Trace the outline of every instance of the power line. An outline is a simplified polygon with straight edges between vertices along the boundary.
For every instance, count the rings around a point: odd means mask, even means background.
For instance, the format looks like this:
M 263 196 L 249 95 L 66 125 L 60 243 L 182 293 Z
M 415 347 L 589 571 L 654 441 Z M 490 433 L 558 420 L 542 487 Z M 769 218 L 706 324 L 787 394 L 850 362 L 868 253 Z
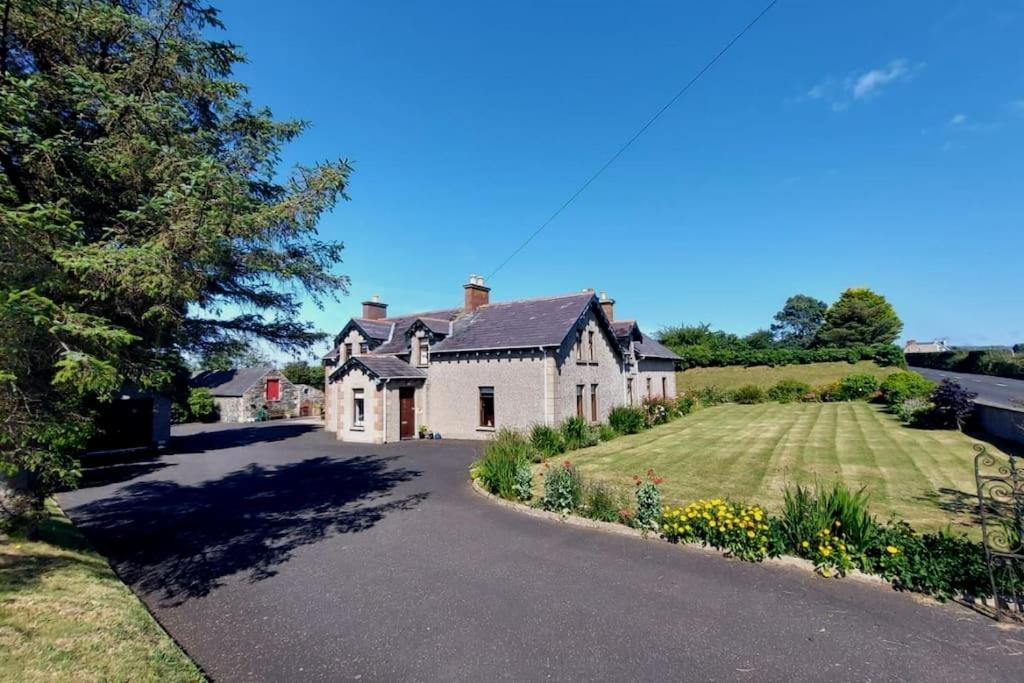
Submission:
M 772 0 L 711 59 L 663 106 L 651 117 L 593 174 L 545 221 L 494 270 L 488 275 L 488 279 L 492 278 L 568 207 L 650 127 L 708 71 L 716 62 L 775 6 L 778 0 Z

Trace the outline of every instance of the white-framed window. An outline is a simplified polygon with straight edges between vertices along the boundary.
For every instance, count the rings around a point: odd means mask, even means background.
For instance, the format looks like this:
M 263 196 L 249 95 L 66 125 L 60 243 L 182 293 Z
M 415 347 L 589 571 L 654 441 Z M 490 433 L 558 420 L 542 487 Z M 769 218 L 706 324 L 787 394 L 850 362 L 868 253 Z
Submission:
M 365 402 L 364 389 L 353 389 L 352 413 L 353 427 L 360 428 L 364 427 L 365 417 Z
M 483 386 L 479 388 L 479 426 L 485 428 L 495 428 L 495 421 L 494 387 Z
M 424 366 L 428 364 L 429 360 L 429 343 L 427 337 L 420 337 L 418 344 L 418 365 Z

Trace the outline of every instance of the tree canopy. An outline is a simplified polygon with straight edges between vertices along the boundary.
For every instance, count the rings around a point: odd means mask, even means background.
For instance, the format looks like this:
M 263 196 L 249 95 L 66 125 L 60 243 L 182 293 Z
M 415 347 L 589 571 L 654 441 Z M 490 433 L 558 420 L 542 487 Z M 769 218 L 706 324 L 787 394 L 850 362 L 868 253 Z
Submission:
M 287 379 L 293 383 L 298 384 L 306 384 L 324 391 L 325 385 L 325 376 L 324 369 L 318 365 L 311 365 L 303 361 L 293 361 L 284 365 L 282 372 Z
M 824 302 L 804 294 L 797 294 L 787 299 L 782 309 L 775 314 L 771 330 L 781 345 L 792 346 L 803 348 L 810 346 L 823 322 L 828 305 Z
M 883 296 L 865 288 L 849 288 L 843 292 L 838 300 L 830 306 L 825 315 L 824 323 L 817 333 L 815 340 L 816 346 L 847 346 L 885 344 L 891 344 L 896 340 L 902 330 L 903 325 L 892 306 Z
M 343 159 L 299 167 L 283 178 L 278 169 L 282 147 L 305 130 L 304 122 L 275 120 L 270 111 L 249 103 L 244 85 L 232 78 L 233 67 L 244 59 L 238 47 L 214 37 L 221 26 L 216 9 L 192 0 L 123 0 L 115 2 L 76 0 L 0 0 L 0 305 L 0 466 L 30 471 L 39 491 L 74 482 L 73 454 L 88 438 L 90 406 L 127 382 L 146 389 L 166 385 L 186 354 L 196 357 L 238 347 L 257 337 L 285 350 L 304 349 L 321 337 L 312 326 L 297 319 L 304 295 L 318 304 L 346 290 L 348 279 L 334 271 L 344 245 L 319 238 L 318 219 L 344 197 L 351 168 Z

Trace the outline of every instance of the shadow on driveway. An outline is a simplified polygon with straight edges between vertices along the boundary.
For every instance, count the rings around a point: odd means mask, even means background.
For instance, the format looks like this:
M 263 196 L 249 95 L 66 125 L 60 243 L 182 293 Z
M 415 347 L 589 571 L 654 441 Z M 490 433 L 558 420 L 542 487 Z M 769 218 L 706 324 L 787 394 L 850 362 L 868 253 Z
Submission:
M 121 489 L 116 496 L 85 503 L 74 510 L 74 519 L 104 555 L 113 560 L 122 578 L 138 590 L 158 597 L 164 606 L 180 605 L 189 599 L 207 595 L 227 577 L 242 571 L 251 584 L 275 575 L 277 566 L 287 561 L 298 547 L 316 542 L 334 534 L 355 533 L 371 528 L 390 512 L 411 509 L 427 498 L 426 492 L 388 500 L 388 494 L 395 486 L 421 475 L 417 470 L 390 467 L 392 458 L 365 455 L 343 459 L 320 457 L 274 466 L 253 464 L 220 478 L 190 485 L 165 480 L 136 482 Z M 235 445 L 249 437 L 230 434 Z M 265 438 L 273 428 L 256 430 Z

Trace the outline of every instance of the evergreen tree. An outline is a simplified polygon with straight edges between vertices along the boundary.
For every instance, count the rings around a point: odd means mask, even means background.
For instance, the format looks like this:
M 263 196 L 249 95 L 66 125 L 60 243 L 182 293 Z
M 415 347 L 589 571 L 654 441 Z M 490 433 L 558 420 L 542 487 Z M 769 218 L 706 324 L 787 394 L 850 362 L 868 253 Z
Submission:
M 839 299 L 826 311 L 824 323 L 815 337 L 815 344 L 819 346 L 844 347 L 862 345 L 891 344 L 895 341 L 904 326 L 890 303 L 882 296 L 866 288 L 850 288 L 843 292 Z
M 29 471 L 37 495 L 76 481 L 74 456 L 90 435 L 90 406 L 128 382 L 147 389 L 165 387 L 186 353 L 195 358 L 259 338 L 285 350 L 305 349 L 321 336 L 308 324 L 297 320 L 303 292 L 319 303 L 347 289 L 347 278 L 334 272 L 343 245 L 318 238 L 316 223 L 344 194 L 351 167 L 343 160 L 300 167 L 282 180 L 278 171 L 281 148 L 305 129 L 304 122 L 279 121 L 247 100 L 245 86 L 232 78 L 232 68 L 244 59 L 236 46 L 213 37 L 221 25 L 215 9 L 194 0 L 0 0 L 0 390 L 0 464 L 5 472 Z
M 803 348 L 810 346 L 823 322 L 828 307 L 825 302 L 803 294 L 798 294 L 788 298 L 780 311 L 775 314 L 774 318 L 776 322 L 772 324 L 771 330 L 782 346 L 793 346 Z

